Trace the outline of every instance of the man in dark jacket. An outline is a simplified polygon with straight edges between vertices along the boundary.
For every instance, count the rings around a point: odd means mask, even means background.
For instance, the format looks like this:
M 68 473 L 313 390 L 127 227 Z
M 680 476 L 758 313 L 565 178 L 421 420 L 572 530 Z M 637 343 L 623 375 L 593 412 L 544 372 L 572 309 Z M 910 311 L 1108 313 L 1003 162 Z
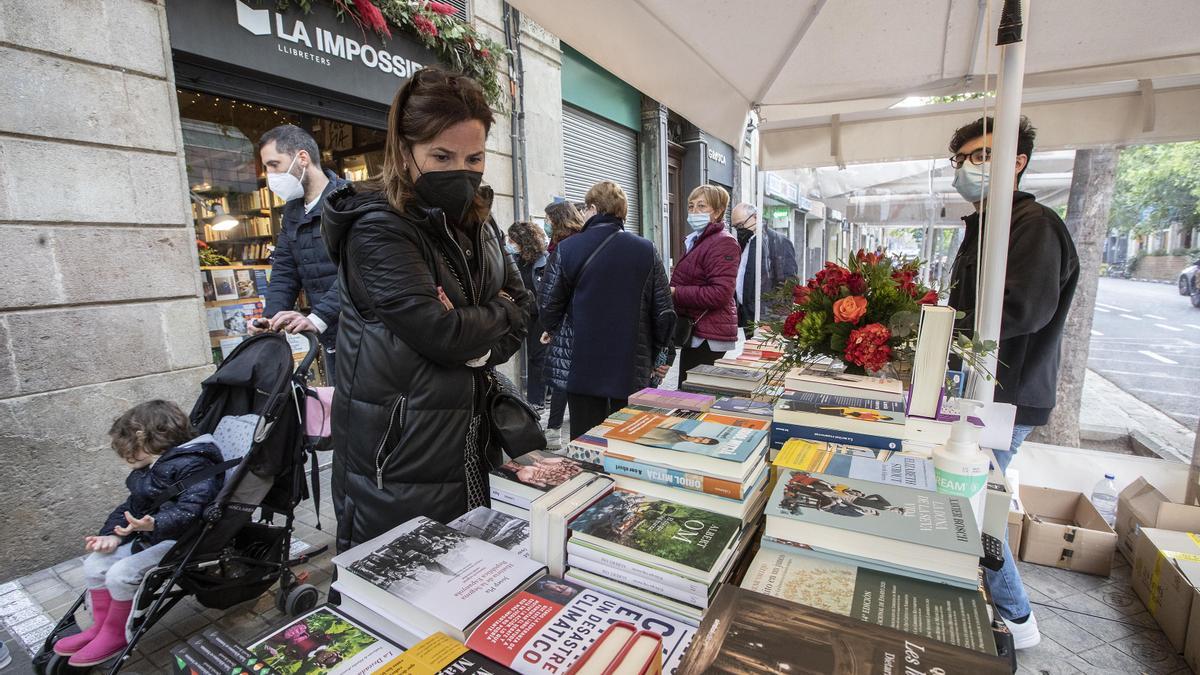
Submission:
M 1034 427 L 1045 424 L 1056 401 L 1056 386 L 1062 333 L 1079 274 L 1079 262 L 1072 239 L 1059 215 L 1037 202 L 1030 193 L 1014 191 L 999 346 L 995 399 L 1018 407 L 1010 449 L 994 451 L 1002 472 Z M 961 196 L 975 206 L 976 212 L 964 218 L 967 230 L 952 267 L 950 305 L 966 314 L 956 328 L 970 332 L 974 328 L 977 292 L 978 248 L 982 239 L 993 119 L 982 118 L 957 130 L 949 145 L 955 170 L 954 186 Z M 1035 646 L 1041 639 L 1019 576 L 1005 547 L 1005 566 L 998 572 L 986 571 L 988 586 L 1018 649 Z M 1019 127 L 1016 170 L 1017 186 L 1032 154 L 1036 131 L 1023 116 Z
M 759 217 L 756 207 L 748 203 L 741 203 L 733 208 L 732 221 L 738 242 L 742 250 L 736 288 L 736 297 L 739 327 L 743 328 L 747 338 L 754 334 L 751 325 L 755 320 L 755 288 L 760 282 L 759 293 L 761 300 L 763 319 L 776 317 L 780 312 L 771 306 L 767 297 L 782 286 L 787 279 L 797 276 L 798 268 L 793 244 L 784 236 L 769 227 L 764 228 L 765 236 L 758 236 Z M 760 281 L 757 247 L 760 241 L 764 242 Z
M 337 267 L 330 258 L 320 228 L 323 202 L 326 196 L 346 182 L 331 171 L 321 169 L 318 145 L 310 134 L 295 125 L 283 125 L 266 132 L 259 141 L 260 155 L 267 172 L 268 186 L 284 203 L 281 228 L 272 257 L 272 271 L 263 316 L 270 320 L 270 329 L 292 332 L 311 331 L 319 333 L 324 352 L 327 381 L 333 380 L 337 326 L 340 310 L 340 300 L 337 279 Z M 305 292 L 311 310 L 307 316 L 294 310 L 301 289 Z M 263 325 L 252 325 L 249 332 L 254 333 L 265 329 Z
M 594 185 L 587 195 L 585 217 L 590 216 L 582 232 L 561 242 L 543 280 L 543 304 L 541 318 L 546 331 L 554 336 L 568 323 L 575 339 L 570 344 L 569 370 L 565 388 L 570 412 L 571 438 L 576 438 L 602 422 L 608 415 L 626 405 L 629 396 L 649 384 L 657 355 L 667 348 L 676 317 L 663 264 L 650 241 L 622 230 L 628 204 L 623 189 L 608 180 Z

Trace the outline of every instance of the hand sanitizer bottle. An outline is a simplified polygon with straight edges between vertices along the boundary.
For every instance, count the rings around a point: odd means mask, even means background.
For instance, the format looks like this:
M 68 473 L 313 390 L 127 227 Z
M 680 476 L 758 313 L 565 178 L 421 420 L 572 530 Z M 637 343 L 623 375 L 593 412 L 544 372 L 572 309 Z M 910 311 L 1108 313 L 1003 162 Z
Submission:
M 959 399 L 960 418 L 953 424 L 949 440 L 944 444 L 935 448 L 933 454 L 934 466 L 938 492 L 963 497 L 969 501 L 974 512 L 977 525 L 982 527 L 983 511 L 986 500 L 986 484 L 990 466 L 990 458 L 980 448 L 978 444 L 980 429 L 968 420 L 970 413 L 982 404 L 977 402 Z

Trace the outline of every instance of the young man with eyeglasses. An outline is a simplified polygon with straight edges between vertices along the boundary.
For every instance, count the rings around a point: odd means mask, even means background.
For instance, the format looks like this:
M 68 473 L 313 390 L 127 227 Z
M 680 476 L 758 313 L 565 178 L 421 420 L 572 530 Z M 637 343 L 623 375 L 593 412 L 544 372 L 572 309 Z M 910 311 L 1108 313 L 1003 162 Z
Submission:
M 1057 212 L 1038 203 L 1032 194 L 1015 190 L 1013 200 L 996 377 L 995 401 L 1015 404 L 1017 411 L 1010 449 L 994 451 L 1003 472 L 1033 428 L 1046 424 L 1056 401 L 1056 389 L 1063 330 L 1079 274 L 1079 261 L 1069 232 Z M 993 120 L 989 117 L 980 119 L 957 130 L 950 142 L 951 163 L 955 170 L 954 187 L 963 198 L 974 205 L 975 212 L 965 217 L 966 233 L 953 264 L 949 305 L 966 314 L 955 327 L 972 333 L 975 321 L 978 264 L 988 189 Z M 986 571 L 987 585 L 1018 650 L 1039 644 L 1040 634 L 1018 572 L 1005 546 L 1005 566 L 998 572 Z M 1016 184 L 1020 182 L 1033 151 L 1036 132 L 1027 118 L 1021 117 L 1017 141 Z

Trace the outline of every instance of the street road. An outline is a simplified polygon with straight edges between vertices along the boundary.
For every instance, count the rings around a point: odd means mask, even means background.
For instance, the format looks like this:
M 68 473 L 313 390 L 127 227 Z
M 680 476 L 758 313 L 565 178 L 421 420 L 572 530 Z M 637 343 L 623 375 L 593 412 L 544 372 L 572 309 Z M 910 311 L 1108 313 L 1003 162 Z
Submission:
M 1195 430 L 1200 419 L 1200 308 L 1191 307 L 1189 298 L 1179 295 L 1174 284 L 1159 284 L 1100 277 L 1093 328 L 1091 337 L 1088 366 L 1125 391 L 1165 413 L 1191 430 Z

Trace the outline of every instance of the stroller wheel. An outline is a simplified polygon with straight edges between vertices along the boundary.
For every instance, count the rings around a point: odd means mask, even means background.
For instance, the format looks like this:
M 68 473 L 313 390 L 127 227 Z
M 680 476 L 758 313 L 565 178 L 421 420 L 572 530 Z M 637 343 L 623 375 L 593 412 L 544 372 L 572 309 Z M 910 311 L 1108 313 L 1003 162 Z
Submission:
M 40 651 L 32 658 L 31 665 L 33 672 L 37 675 L 50 675 L 61 671 L 54 671 L 50 669 L 50 664 L 57 657 L 64 666 L 70 657 L 62 657 L 50 649 L 45 649 Z M 72 621 L 68 626 L 54 636 L 53 635 L 52 641 L 73 635 L 78 634 L 80 630 L 79 626 Z
M 63 656 L 53 652 L 45 666 L 45 671 L 46 675 L 70 675 L 81 674 L 90 672 L 91 668 L 80 667 L 69 665 L 69 656 Z
M 285 603 L 285 612 L 290 616 L 298 616 L 316 607 L 319 601 L 319 592 L 317 588 L 309 584 L 302 584 L 294 587 L 288 592 Z

